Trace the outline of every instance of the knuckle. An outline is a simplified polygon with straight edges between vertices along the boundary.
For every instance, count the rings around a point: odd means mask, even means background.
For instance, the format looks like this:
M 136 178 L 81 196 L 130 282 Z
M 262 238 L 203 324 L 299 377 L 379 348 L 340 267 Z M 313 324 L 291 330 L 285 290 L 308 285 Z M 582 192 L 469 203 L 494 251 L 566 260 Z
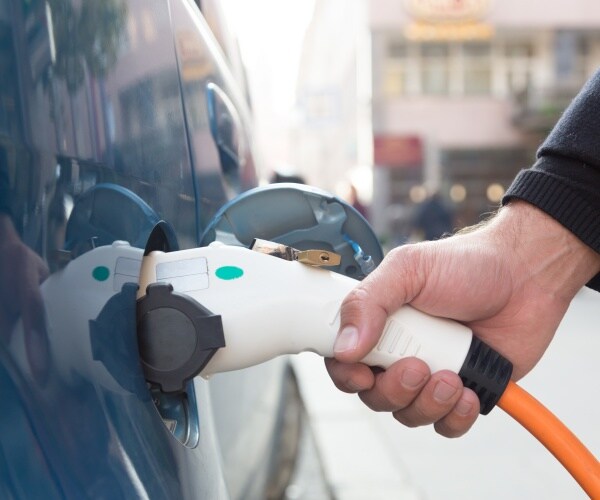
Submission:
M 435 421 L 434 417 L 426 413 L 415 403 L 397 412 L 394 412 L 394 418 L 407 427 L 412 428 L 431 424 Z
M 375 331 L 375 325 L 383 326 L 387 313 L 378 303 L 378 298 L 376 294 L 371 294 L 367 284 L 361 283 L 348 293 L 341 305 L 340 310 L 340 325 L 343 326 L 351 324 L 357 326 L 364 325 L 368 331 Z
M 411 428 L 415 428 L 423 425 L 425 423 L 419 422 L 412 417 L 406 410 L 407 409 L 403 409 L 398 411 L 393 412 L 393 417 L 401 424 L 406 427 Z
M 362 403 L 372 410 L 377 412 L 392 411 L 393 409 L 390 404 L 385 395 L 380 392 L 377 386 L 377 381 L 373 386 L 367 390 L 365 390 L 358 392 L 358 396 Z
M 389 371 L 383 372 L 380 379 L 382 388 L 391 404 L 396 409 L 403 409 L 412 404 L 419 394 L 427 379 L 427 376 L 423 376 L 421 381 L 416 382 L 413 386 L 409 387 L 402 381 L 406 379 L 405 372 L 409 372 L 407 376 L 412 376 L 411 370 L 405 370 L 399 373 L 398 367 L 392 367 Z M 416 378 L 422 375 L 422 372 L 415 371 Z
M 365 289 L 362 283 L 361 283 L 350 291 L 345 298 L 342 304 L 342 310 L 362 309 L 364 302 L 369 299 L 369 293 Z
M 387 257 L 389 261 L 401 266 L 410 268 L 415 266 L 419 261 L 425 247 L 425 243 L 420 243 L 416 244 L 415 243 L 398 246 L 388 252 Z
M 410 402 L 407 402 L 406 394 L 392 393 L 387 398 L 389 402 L 390 407 L 397 410 L 401 410 L 407 408 L 410 404 Z

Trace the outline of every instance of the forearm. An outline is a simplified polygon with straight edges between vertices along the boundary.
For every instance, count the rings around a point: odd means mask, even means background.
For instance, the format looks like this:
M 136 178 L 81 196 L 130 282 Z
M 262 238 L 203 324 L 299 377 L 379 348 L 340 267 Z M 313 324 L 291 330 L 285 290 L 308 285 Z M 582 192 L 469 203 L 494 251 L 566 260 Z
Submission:
M 504 245 L 507 257 L 514 260 L 513 278 L 518 284 L 530 280 L 540 289 L 569 301 L 579 289 L 600 272 L 600 254 L 551 216 L 528 202 L 513 200 L 502 208 L 496 217 L 491 221 L 489 229 L 495 232 L 499 245 Z

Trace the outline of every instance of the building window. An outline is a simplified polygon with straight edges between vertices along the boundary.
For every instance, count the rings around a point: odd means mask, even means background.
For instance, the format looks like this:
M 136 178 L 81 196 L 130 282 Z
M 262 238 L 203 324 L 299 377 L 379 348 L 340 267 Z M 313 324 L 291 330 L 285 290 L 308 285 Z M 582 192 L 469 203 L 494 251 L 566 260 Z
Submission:
M 384 61 L 381 89 L 384 95 L 393 97 L 411 94 L 440 96 L 453 95 L 487 95 L 491 94 L 492 66 L 491 49 L 489 43 L 412 43 L 401 40 L 390 40 L 387 46 Z
M 582 33 L 568 30 L 559 30 L 555 35 L 554 51 L 555 53 L 555 74 L 557 82 L 564 85 L 578 85 L 586 79 L 586 60 L 588 56 L 588 42 Z
M 380 87 L 386 98 L 413 95 L 452 96 L 493 96 L 501 97 L 525 95 L 533 84 L 536 64 L 535 39 L 526 39 L 523 35 L 515 36 L 508 32 L 490 42 L 413 42 L 398 38 L 390 38 L 385 46 Z M 562 59 L 556 66 L 563 78 L 562 82 L 567 83 L 573 80 L 584 81 L 581 75 L 589 64 L 590 42 L 581 36 L 574 38 L 567 34 L 562 34 L 557 42 Z
M 448 93 L 448 84 L 450 79 L 449 62 L 449 44 L 424 44 L 421 46 L 420 61 L 420 68 L 421 90 L 423 94 L 436 95 L 444 95 Z
M 532 43 L 527 41 L 505 41 L 503 45 L 504 49 L 506 88 L 509 95 L 518 95 L 527 91 L 531 83 L 532 77 L 534 52 Z
M 404 61 L 407 56 L 407 48 L 405 43 L 396 40 L 392 40 L 389 44 L 387 49 L 388 53 L 388 57 L 393 60 L 397 60 Z
M 384 94 L 388 96 L 398 96 L 407 94 L 408 72 L 408 57 L 406 44 L 399 41 L 391 41 L 388 46 L 382 85 Z
M 463 46 L 464 88 L 465 95 L 489 95 L 491 91 L 491 50 L 489 44 L 466 44 Z

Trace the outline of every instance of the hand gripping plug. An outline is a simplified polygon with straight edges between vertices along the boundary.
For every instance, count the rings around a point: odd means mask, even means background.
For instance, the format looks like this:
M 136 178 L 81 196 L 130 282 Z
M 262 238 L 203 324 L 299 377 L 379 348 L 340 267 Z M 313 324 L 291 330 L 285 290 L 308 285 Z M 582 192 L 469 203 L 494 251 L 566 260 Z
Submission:
M 333 357 L 333 346 L 339 327 L 340 306 L 344 298 L 358 282 L 353 279 L 303 263 L 301 258 L 286 260 L 238 246 L 229 246 L 216 242 L 206 247 L 166 253 L 155 251 L 144 257 L 141 270 L 138 300 L 138 324 L 152 325 L 161 345 L 166 345 L 171 334 L 175 339 L 183 324 L 194 325 L 195 316 L 221 317 L 224 346 L 213 350 L 203 360 L 200 375 L 205 376 L 255 365 L 281 355 L 311 351 L 326 357 Z M 386 368 L 399 359 L 414 356 L 426 362 L 432 371 L 447 369 L 459 374 L 465 384 L 479 395 L 482 413 L 487 414 L 497 402 L 510 378 L 513 365 L 472 335 L 470 329 L 454 321 L 430 316 L 406 305 L 390 316 L 378 345 L 363 359 L 365 364 Z M 161 358 L 155 346 L 150 356 L 142 356 L 147 376 L 164 387 L 164 371 L 153 365 L 153 359 Z M 169 298 L 169 307 L 179 310 L 171 316 L 149 321 L 146 315 L 167 309 L 162 301 Z M 186 353 L 193 350 L 191 340 L 186 348 L 175 353 L 175 365 L 184 365 Z M 219 347 L 214 335 L 215 320 L 211 319 L 209 342 L 214 347 Z M 158 344 L 153 340 L 147 341 L 142 339 L 141 344 Z M 197 372 L 184 375 L 192 378 Z M 195 314 L 193 304 L 199 305 Z

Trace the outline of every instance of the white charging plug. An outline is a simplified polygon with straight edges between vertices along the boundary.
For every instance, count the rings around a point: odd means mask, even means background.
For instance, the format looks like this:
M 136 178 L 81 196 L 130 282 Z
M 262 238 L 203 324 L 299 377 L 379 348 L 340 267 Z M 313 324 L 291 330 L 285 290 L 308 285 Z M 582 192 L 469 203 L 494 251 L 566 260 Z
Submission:
M 63 330 L 62 322 L 79 323 L 82 330 L 98 317 L 105 306 L 124 284 L 138 281 L 137 334 L 141 360 L 148 380 L 168 392 L 183 390 L 187 380 L 199 374 L 205 376 L 252 366 L 281 355 L 311 351 L 326 357 L 333 357 L 333 347 L 339 327 L 341 303 L 358 282 L 345 276 L 298 262 L 285 260 L 241 247 L 214 243 L 206 247 L 170 252 L 153 251 L 148 255 L 124 242 L 115 242 L 112 246 L 100 247 L 84 254 L 50 277 L 41 287 L 46 307 L 52 320 L 48 327 L 57 331 Z M 433 317 L 405 305 L 389 317 L 379 342 L 363 360 L 366 364 L 386 368 L 399 359 L 414 356 L 426 362 L 432 372 L 447 369 L 459 374 L 466 385 L 476 391 L 482 404 L 482 414 L 493 408 L 509 380 L 512 368 L 509 362 L 473 336 L 470 329 L 454 321 Z M 71 310 L 73 302 L 79 304 L 75 311 Z M 73 298 L 65 299 L 66 290 Z
M 168 253 L 153 252 L 144 258 L 140 279 L 139 297 L 143 296 L 148 285 L 157 282 L 170 283 L 175 291 L 189 296 L 222 318 L 226 346 L 220 348 L 201 372 L 202 376 L 248 367 L 268 360 L 280 355 L 312 351 L 327 357 L 333 356 L 333 346 L 339 327 L 339 313 L 342 300 L 358 282 L 350 278 L 322 269 L 280 259 L 239 247 L 215 243 L 205 247 Z M 426 362 L 432 371 L 447 369 L 458 373 L 468 353 L 472 337 L 470 329 L 456 322 L 427 315 L 409 306 L 404 306 L 388 318 L 383 335 L 377 345 L 364 360 L 366 364 L 386 368 L 402 357 L 416 356 Z

